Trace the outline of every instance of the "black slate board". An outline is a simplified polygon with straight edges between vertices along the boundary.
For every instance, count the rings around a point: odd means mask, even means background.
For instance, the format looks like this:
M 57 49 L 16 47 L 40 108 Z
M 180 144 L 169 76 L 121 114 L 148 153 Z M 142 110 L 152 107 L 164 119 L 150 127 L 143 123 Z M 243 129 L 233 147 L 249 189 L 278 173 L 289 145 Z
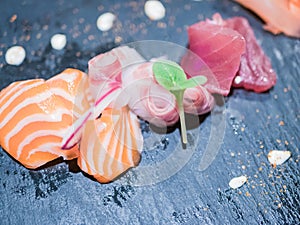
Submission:
M 220 12 L 224 18 L 238 15 L 248 18 L 262 47 L 270 58 L 278 76 L 278 81 L 275 87 L 267 93 L 259 94 L 242 90 L 233 90 L 230 96 L 225 99 L 225 117 L 226 125 L 224 141 L 216 158 L 207 170 L 199 172 L 198 167 L 204 148 L 199 145 L 190 161 L 175 175 L 160 183 L 139 187 L 119 181 L 102 185 L 83 175 L 76 166 L 76 162 L 61 162 L 36 171 L 27 170 L 11 158 L 4 150 L 0 149 L 0 224 L 300 224 L 300 212 L 299 130 L 300 110 L 299 89 L 300 40 L 289 38 L 282 35 L 274 36 L 262 30 L 262 22 L 250 12 L 230 1 L 202 0 L 203 1 L 162 0 L 167 10 L 166 18 L 155 23 L 147 19 L 143 12 L 144 1 L 108 1 L 76 0 L 72 1 L 60 0 L 46 1 L 24 0 L 0 1 L 0 88 L 3 88 L 13 81 L 39 77 L 48 78 L 68 67 L 73 67 L 86 71 L 88 60 L 95 55 L 127 42 L 151 39 L 169 41 L 183 46 L 187 45 L 186 27 L 204 18 L 211 17 L 213 13 Z M 28 53 L 24 63 L 18 67 L 5 64 L 4 55 L 7 49 L 14 44 L 23 45 Z M 172 150 L 172 139 L 164 138 L 161 143 L 157 143 L 156 149 L 143 154 L 144 161 L 148 163 L 158 161 Z M 103 33 L 96 29 L 96 18 L 105 11 L 113 11 L 119 17 L 113 29 Z M 267 154 L 271 149 L 288 150 L 292 151 L 292 158 L 282 165 L 272 169 L 267 160 Z M 52 50 L 49 44 L 50 37 L 59 31 L 68 35 L 68 44 L 65 50 L 61 51 Z M 200 144 L 206 145 L 210 129 L 211 117 L 209 114 L 198 129 L 202 138 Z M 231 178 L 244 174 L 248 176 L 248 183 L 237 190 L 230 189 L 228 183 Z M 10 19 L 14 14 L 18 15 L 16 21 L 10 23 Z

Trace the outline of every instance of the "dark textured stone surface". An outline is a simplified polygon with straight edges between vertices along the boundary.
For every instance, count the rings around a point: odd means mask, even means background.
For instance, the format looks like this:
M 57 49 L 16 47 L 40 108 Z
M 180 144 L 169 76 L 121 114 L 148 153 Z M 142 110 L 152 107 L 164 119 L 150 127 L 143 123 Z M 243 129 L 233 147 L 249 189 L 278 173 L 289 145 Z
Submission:
M 182 170 L 163 182 L 149 186 L 137 187 L 117 181 L 106 185 L 101 185 L 81 173 L 74 162 L 61 162 L 36 171 L 27 170 L 15 161 L 4 151 L 0 149 L 0 224 L 235 224 L 300 224 L 300 203 L 299 138 L 300 102 L 299 98 L 300 84 L 300 41 L 280 35 L 274 36 L 262 30 L 260 20 L 252 14 L 231 1 L 225 0 L 190 1 L 182 0 L 163 0 L 167 10 L 167 17 L 158 22 L 150 22 L 143 13 L 143 1 L 75 1 L 57 0 L 43 2 L 31 0 L 0 1 L 0 89 L 17 80 L 39 77 L 48 78 L 68 67 L 75 67 L 83 70 L 87 70 L 87 62 L 92 56 L 126 42 L 149 39 L 171 41 L 183 46 L 187 45 L 186 26 L 220 11 L 224 18 L 239 15 L 247 17 L 262 47 L 270 58 L 278 76 L 278 84 L 267 93 L 259 94 L 242 90 L 233 90 L 231 95 L 226 99 L 226 124 L 225 137 L 219 153 L 210 167 L 201 173 L 198 169 L 199 161 L 208 137 L 210 116 L 198 127 L 202 138 L 192 158 Z M 23 45 L 27 52 L 27 58 L 21 66 L 17 67 L 7 65 L 4 60 L 5 50 L 13 44 Z M 143 155 L 144 164 L 154 162 L 172 151 L 172 133 L 168 139 L 163 139 L 161 143 L 154 143 L 154 150 Z M 292 158 L 282 165 L 272 169 L 267 160 L 267 155 L 270 149 L 286 149 L 292 151 Z M 104 11 L 111 11 L 117 14 L 118 19 L 112 31 L 103 33 L 96 29 L 96 19 Z M 49 38 L 58 31 L 68 35 L 68 44 L 65 50 L 60 52 L 50 49 Z M 248 183 L 237 190 L 230 189 L 228 183 L 231 178 L 243 174 L 248 175 Z M 10 19 L 15 13 L 18 19 L 11 23 Z

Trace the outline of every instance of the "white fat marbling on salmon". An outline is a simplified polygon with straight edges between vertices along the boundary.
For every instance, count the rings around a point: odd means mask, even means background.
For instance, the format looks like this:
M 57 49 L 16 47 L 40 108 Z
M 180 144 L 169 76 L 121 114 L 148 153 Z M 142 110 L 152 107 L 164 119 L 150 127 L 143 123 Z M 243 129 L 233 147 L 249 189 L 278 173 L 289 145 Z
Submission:
M 6 102 L 5 103 L 1 108 L 0 110 L 0 114 L 8 107 L 13 103 L 13 101 L 19 97 L 27 91 L 40 85 L 44 82 L 43 81 L 42 79 L 40 82 L 36 82 L 30 85 L 26 86 L 25 86 L 21 89 L 20 89 Z M 22 85 L 24 85 L 23 81 L 21 84 Z M 15 91 L 16 86 L 15 88 L 13 88 Z M 4 99 L 3 96 L 2 99 Z
M 51 143 L 46 143 L 42 145 L 41 145 L 37 148 L 30 150 L 28 153 L 27 159 L 29 159 L 32 155 L 37 153 L 38 152 L 45 152 L 50 153 L 56 155 L 58 154 L 57 150 L 59 149 L 58 144 L 60 143 L 54 142 L 49 142 Z M 62 156 L 65 160 L 64 155 L 62 155 Z
M 112 144 L 111 150 L 112 151 L 108 153 L 108 157 L 109 161 L 107 165 L 107 168 L 111 168 L 112 166 L 113 161 L 114 157 L 118 154 L 117 150 L 119 150 L 118 147 L 118 143 L 117 138 L 112 135 L 114 134 L 110 135 L 114 137 L 111 138 Z M 111 144 L 111 143 L 107 142 L 105 143 L 104 141 L 104 146 L 102 147 L 106 146 L 110 146 L 107 144 Z M 112 174 L 112 171 L 110 171 L 111 173 L 108 173 L 108 176 L 111 176 Z M 103 150 L 105 151 L 104 147 Z
M 25 80 L 27 81 L 17 82 L 16 82 L 12 84 L 9 86 L 10 88 L 2 97 L 1 95 L 0 103 L 1 105 L 3 101 L 8 99 L 6 99 L 6 98 L 13 93 L 14 93 L 21 87 L 19 86 L 23 86 L 27 84 L 28 83 L 32 82 L 32 80 Z M 41 79 L 39 84 L 40 84 L 44 81 Z M 0 114 L 2 112 L 1 110 Z
M 101 168 L 97 168 L 98 167 L 99 166 L 94 163 L 98 162 L 101 166 L 102 165 L 105 157 L 103 156 L 101 156 L 97 158 L 94 157 L 94 153 L 93 149 L 95 148 L 96 140 L 94 135 L 90 135 L 90 137 L 88 139 L 88 148 L 86 158 L 84 158 L 85 161 L 90 163 L 91 164 L 91 168 L 96 168 L 99 170 L 101 171 Z M 96 171 L 92 171 L 92 173 L 96 173 Z M 101 161 L 101 164 L 100 163 Z
M 61 97 L 70 102 L 73 102 L 74 100 L 74 96 L 73 96 L 68 92 L 60 88 L 51 88 L 50 91 L 54 94 Z
M 22 140 L 18 146 L 17 151 L 17 158 L 18 160 L 20 156 L 24 147 L 29 144 L 37 138 L 45 136 L 55 136 L 60 137 L 64 134 L 66 129 L 61 129 L 63 130 L 37 130 L 37 131 L 30 134 L 31 135 L 26 136 L 26 138 Z M 60 143 L 55 143 L 55 147 L 56 147 L 60 146 L 58 144 Z
M 50 117 L 48 114 L 34 114 L 30 116 L 28 116 L 19 121 L 9 133 L 8 132 L 4 140 L 5 146 L 8 146 L 9 142 L 9 141 L 12 137 L 16 135 L 27 125 L 37 122 L 58 122 L 62 121 L 62 116 L 65 114 L 70 115 L 69 110 L 65 109 L 57 109 L 56 113 L 55 111 Z
M 46 92 L 25 100 L 20 104 L 18 105 L 10 112 L 8 114 L 0 124 L 0 129 L 4 127 L 15 115 L 18 112 L 23 108 L 28 106 L 29 105 L 33 104 L 37 104 L 47 100 L 47 99 L 52 97 L 52 93 L 50 92 Z
M 62 72 L 62 73 L 48 80 L 47 82 L 49 82 L 57 80 L 64 81 L 69 84 L 72 85 L 75 80 L 77 79 L 79 72 L 67 73 Z M 69 70 L 68 68 L 67 70 Z

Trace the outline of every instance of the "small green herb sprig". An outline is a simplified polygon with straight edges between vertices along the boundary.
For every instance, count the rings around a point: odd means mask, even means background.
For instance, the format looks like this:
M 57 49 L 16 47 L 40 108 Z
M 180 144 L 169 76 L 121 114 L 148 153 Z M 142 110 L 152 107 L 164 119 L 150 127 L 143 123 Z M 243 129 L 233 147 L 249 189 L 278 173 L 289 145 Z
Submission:
M 195 86 L 206 84 L 207 78 L 203 76 L 196 76 L 188 79 L 183 69 L 176 63 L 172 61 L 166 60 L 158 60 L 153 65 L 153 71 L 155 78 L 159 84 L 169 91 L 175 96 L 179 112 L 181 128 L 182 142 L 187 145 L 187 137 L 185 119 L 183 103 L 183 99 L 184 91 L 188 88 L 197 87 Z

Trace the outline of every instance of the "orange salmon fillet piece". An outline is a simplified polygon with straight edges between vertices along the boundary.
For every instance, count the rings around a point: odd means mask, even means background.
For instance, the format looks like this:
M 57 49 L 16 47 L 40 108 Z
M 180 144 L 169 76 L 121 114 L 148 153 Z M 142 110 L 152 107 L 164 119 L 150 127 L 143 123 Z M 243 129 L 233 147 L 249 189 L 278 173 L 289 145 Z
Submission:
M 80 155 L 78 158 L 78 165 L 83 171 L 93 176 L 101 183 L 106 183 L 112 181 L 130 168 L 136 166 L 140 160 L 140 153 L 143 148 L 143 139 L 139 125 L 139 122 L 136 115 L 131 112 L 127 106 L 120 109 L 114 109 L 108 108 L 104 110 L 100 118 L 96 120 L 89 120 L 85 125 L 80 147 Z
M 275 34 L 283 33 L 289 36 L 300 38 L 300 0 L 233 0 L 248 8 L 253 11 L 259 16 L 266 22 L 264 29 L 265 29 Z
M 14 82 L 0 92 L 0 145 L 14 158 L 26 167 L 32 169 L 37 168 L 59 157 L 63 157 L 66 160 L 77 158 L 79 154 L 78 145 L 68 150 L 63 150 L 60 148 L 61 142 L 65 132 L 85 109 L 89 107 L 89 101 L 83 97 L 87 83 L 86 74 L 76 69 L 67 69 L 60 74 L 46 81 L 42 79 L 38 79 Z

